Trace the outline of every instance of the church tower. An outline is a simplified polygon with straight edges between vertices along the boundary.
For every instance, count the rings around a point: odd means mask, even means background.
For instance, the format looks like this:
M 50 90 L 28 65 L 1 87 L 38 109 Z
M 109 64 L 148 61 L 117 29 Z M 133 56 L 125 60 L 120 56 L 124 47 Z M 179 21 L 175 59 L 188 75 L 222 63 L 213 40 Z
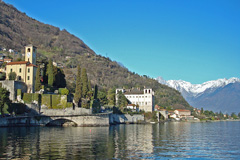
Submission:
M 25 47 L 25 61 L 27 61 L 33 64 L 34 65 L 36 65 L 36 56 L 37 48 L 31 44 L 26 46 Z

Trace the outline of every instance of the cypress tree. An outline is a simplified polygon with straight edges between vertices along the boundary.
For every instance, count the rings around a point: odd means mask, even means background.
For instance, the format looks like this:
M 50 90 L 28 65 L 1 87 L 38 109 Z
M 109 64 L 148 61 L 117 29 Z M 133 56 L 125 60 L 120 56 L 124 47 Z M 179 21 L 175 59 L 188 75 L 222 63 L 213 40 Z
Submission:
M 88 82 L 88 90 L 91 91 L 92 89 L 90 79 Z
M 77 68 L 77 72 L 76 85 L 74 99 L 75 103 L 78 105 L 81 100 L 82 96 L 82 89 L 81 74 L 81 70 L 79 65 Z
M 95 84 L 94 91 L 94 99 L 97 99 L 98 90 L 98 86 L 96 85 Z
M 53 63 L 51 59 L 50 58 L 47 69 L 48 79 L 48 83 L 49 87 L 52 87 L 53 85 L 54 80 L 53 71 Z
M 88 91 L 89 91 L 88 86 L 88 80 L 86 70 L 87 69 L 83 68 L 81 74 L 82 72 L 81 76 L 82 74 L 81 79 L 82 77 L 81 81 L 82 79 L 82 97 L 85 98 L 86 98 Z
M 107 104 L 111 105 L 115 105 L 116 103 L 116 98 L 114 97 L 116 97 L 115 93 L 115 89 L 112 88 L 108 90 L 108 96 L 107 94 L 108 101 L 109 103 Z
M 11 101 L 10 102 L 9 95 L 10 93 L 7 89 L 0 87 L 0 112 L 2 116 L 4 113 L 3 108 L 4 110 L 4 105 L 7 104 L 9 105 Z
M 36 73 L 35 87 L 35 91 L 39 91 L 41 88 L 41 80 L 40 82 L 41 78 L 40 67 L 38 67 Z

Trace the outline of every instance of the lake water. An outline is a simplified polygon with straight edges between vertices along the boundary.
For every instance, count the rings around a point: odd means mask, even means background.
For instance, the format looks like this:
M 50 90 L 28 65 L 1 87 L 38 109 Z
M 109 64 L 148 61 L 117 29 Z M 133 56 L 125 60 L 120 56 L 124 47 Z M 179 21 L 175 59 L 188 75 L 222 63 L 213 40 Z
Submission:
M 229 121 L 225 122 L 191 123 L 175 122 L 160 124 L 134 125 L 118 125 L 107 127 L 68 127 L 64 128 L 58 127 L 12 127 L 0 128 L 0 159 L 66 159 L 70 160 L 75 159 L 190 159 L 240 159 L 240 121 L 234 121 L 232 122 Z

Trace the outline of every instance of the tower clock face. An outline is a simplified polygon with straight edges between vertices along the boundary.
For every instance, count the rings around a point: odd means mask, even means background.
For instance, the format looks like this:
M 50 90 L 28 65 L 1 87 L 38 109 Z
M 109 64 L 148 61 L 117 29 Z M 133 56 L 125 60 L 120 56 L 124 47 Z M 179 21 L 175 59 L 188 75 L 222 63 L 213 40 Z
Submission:
M 27 57 L 30 57 L 31 53 L 29 51 L 27 54 Z

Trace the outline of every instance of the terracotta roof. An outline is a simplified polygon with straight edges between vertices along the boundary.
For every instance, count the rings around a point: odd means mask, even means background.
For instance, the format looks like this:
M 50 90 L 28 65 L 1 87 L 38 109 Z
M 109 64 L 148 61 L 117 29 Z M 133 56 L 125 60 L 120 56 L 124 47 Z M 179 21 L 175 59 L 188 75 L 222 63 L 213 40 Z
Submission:
M 33 67 L 31 66 L 36 67 L 38 66 L 32 64 L 28 64 L 27 67 Z
M 29 67 L 37 67 L 37 66 L 32 64 L 27 61 L 20 61 L 16 62 L 10 62 L 6 64 L 9 65 L 13 65 L 26 64 L 28 68 Z
M 190 112 L 190 110 L 181 109 L 177 109 L 178 111 L 183 112 Z
M 16 62 L 10 62 L 6 64 L 8 65 L 12 65 L 25 64 L 30 63 L 27 61 L 20 61 Z

